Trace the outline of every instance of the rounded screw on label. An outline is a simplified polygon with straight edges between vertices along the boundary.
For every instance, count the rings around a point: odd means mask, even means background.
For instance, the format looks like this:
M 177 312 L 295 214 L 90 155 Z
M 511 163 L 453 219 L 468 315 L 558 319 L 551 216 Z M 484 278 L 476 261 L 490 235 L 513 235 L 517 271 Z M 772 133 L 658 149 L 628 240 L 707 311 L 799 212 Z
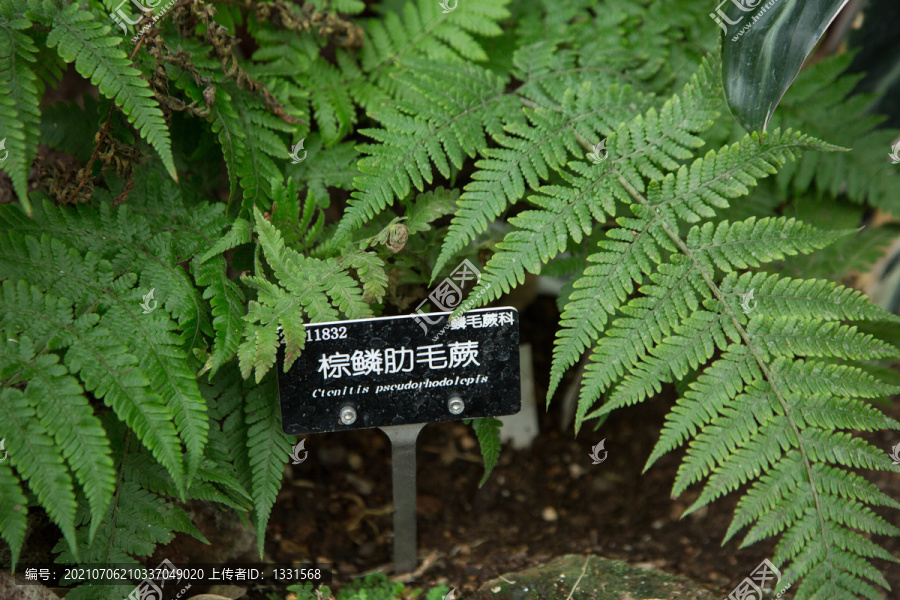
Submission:
M 449 398 L 448 404 L 448 408 L 451 414 L 457 415 L 462 413 L 465 409 L 465 405 L 462 399 L 457 396 Z
M 343 424 L 348 425 L 353 424 L 356 420 L 357 416 L 357 412 L 352 406 L 346 406 L 341 409 L 340 414 L 340 419 Z

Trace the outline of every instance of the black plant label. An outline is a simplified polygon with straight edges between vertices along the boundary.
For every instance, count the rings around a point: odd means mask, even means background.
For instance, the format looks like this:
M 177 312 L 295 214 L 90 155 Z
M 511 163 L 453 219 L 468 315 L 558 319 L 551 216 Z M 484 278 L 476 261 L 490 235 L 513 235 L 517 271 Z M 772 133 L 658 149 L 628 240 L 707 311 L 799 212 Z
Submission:
M 520 409 L 519 318 L 516 308 L 506 307 L 472 310 L 449 322 L 450 312 L 365 319 L 306 325 L 306 342 L 304 350 L 286 374 L 283 370 L 283 347 L 279 353 L 278 379 L 284 433 L 293 435 L 517 414 Z

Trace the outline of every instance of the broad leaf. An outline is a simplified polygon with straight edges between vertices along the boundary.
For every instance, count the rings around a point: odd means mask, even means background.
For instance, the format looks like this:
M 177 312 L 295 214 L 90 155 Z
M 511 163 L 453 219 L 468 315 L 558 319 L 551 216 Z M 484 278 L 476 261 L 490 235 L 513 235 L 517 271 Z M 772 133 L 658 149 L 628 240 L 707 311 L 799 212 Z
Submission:
M 813 3 L 800 0 L 723 0 L 710 15 L 725 32 L 722 75 L 726 98 L 732 113 L 748 131 L 765 131 L 775 109 L 799 72 L 805 60 L 827 28 L 848 0 L 819 0 Z

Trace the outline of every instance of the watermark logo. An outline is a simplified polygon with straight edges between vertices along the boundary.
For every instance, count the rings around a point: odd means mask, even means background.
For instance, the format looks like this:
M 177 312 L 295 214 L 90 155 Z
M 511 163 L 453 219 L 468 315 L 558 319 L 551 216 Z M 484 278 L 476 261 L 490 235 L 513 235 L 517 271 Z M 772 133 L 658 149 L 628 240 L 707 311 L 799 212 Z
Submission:
M 727 600 L 763 600 L 763 589 L 766 588 L 767 582 L 777 577 L 773 587 L 777 586 L 780 582 L 782 578 L 782 574 L 768 559 L 764 559 L 756 569 L 736 587 L 728 597 Z M 792 586 L 788 585 L 777 594 L 776 598 L 779 598 Z
M 756 308 L 758 303 L 754 299 L 754 292 L 755 288 L 753 288 L 748 292 L 741 296 L 742 300 L 740 305 L 742 309 L 745 314 L 750 314 Z
M 728 30 L 723 21 L 731 25 L 735 25 L 741 22 L 744 17 L 742 16 L 735 21 L 731 21 L 721 9 L 722 5 L 730 1 L 741 10 L 744 12 L 749 12 L 757 7 L 761 0 L 756 0 L 755 3 L 750 0 L 723 0 L 716 8 L 715 13 L 708 14 L 723 30 L 727 36 Z
M 422 307 L 429 302 L 439 311 L 453 311 L 462 303 L 463 293 L 462 289 L 468 281 L 473 280 L 476 286 L 481 280 L 481 273 L 467 258 L 446 278 L 416 307 L 415 311 L 419 316 L 413 317 L 427 335 L 430 326 L 437 324 L 438 320 L 429 319 L 427 313 L 422 312 Z M 444 327 L 450 327 L 449 323 Z
M 586 157 L 591 160 L 595 164 L 599 164 L 605 161 L 608 157 L 608 153 L 605 148 L 606 137 L 597 144 L 593 145 L 591 153 L 587 153 Z
M 605 438 L 600 442 L 592 447 L 592 451 L 589 455 L 592 460 L 594 465 L 599 464 L 606 460 L 608 453 L 605 449 Z M 604 450 L 602 459 L 599 455 L 599 451 Z
M 167 583 L 172 583 L 176 586 L 181 583 L 183 574 L 187 571 L 177 568 L 169 559 L 164 559 L 157 568 L 147 570 L 153 577 L 142 580 L 129 595 L 126 600 L 163 600 L 163 589 Z M 190 582 L 173 597 L 180 599 L 191 586 Z
M 450 4 L 450 0 L 443 0 L 438 5 L 443 9 L 442 13 L 447 13 L 451 12 L 456 8 L 458 4 L 458 0 L 453 0 L 452 7 Z
M 452 588 L 450 592 L 444 596 L 442 600 L 456 600 L 456 588 Z
M 899 443 L 893 447 L 890 456 L 893 460 L 893 464 L 900 465 L 900 443 Z M 0 442 L 0 449 L 2 449 L 2 442 Z
M 2 458 L 0 458 L 0 463 L 2 463 L 6 461 L 8 457 L 8 454 L 5 448 L 5 437 L 4 439 L 0 439 L 0 452 L 2 452 Z M 900 445 L 897 446 L 900 447 Z
M 291 458 L 294 465 L 300 464 L 306 460 L 308 453 L 305 449 L 305 438 L 297 444 L 292 447 L 292 451 Z M 300 451 L 303 451 L 302 459 L 300 456 Z
M 900 164 L 900 139 L 892 147 L 892 151 L 889 155 L 893 164 Z M 0 141 L 0 149 L 4 148 L 3 147 L 3 141 Z M 0 159 L 1 163 L 3 159 Z
M 6 138 L 3 138 L 0 142 L 0 151 L 4 151 L 3 152 L 2 158 L 0 158 L 0 163 L 4 162 L 8 157 L 9 152 L 5 150 L 5 146 Z
M 130 0 L 144 14 L 139 16 L 136 20 L 132 20 L 129 14 L 122 9 L 123 5 L 127 4 L 129 0 L 123 0 L 110 14 L 111 19 L 122 29 L 123 35 L 128 36 L 128 25 L 133 26 L 139 25 L 149 13 L 153 13 L 163 0 Z M 158 16 L 151 18 L 149 22 L 144 25 L 130 41 L 135 42 L 154 25 L 175 4 L 175 0 L 169 0 L 169 2 L 158 11 Z
M 158 302 L 154 298 L 154 292 L 155 288 L 151 288 L 150 292 L 143 296 L 143 301 L 140 305 L 143 310 L 143 314 L 148 314 L 157 308 Z M 150 307 L 150 301 L 153 301 L 153 305 Z
M 305 138 L 303 138 L 297 144 L 293 146 L 290 155 L 292 164 L 298 164 L 305 159 L 307 155 L 307 151 L 304 150 L 304 146 Z M 298 154 L 300 150 L 303 150 L 303 155 L 301 158 Z
M 731 39 L 736 41 L 753 27 L 752 26 L 779 0 L 769 0 L 765 5 L 759 6 L 764 0 L 730 0 L 741 12 L 748 13 L 755 11 L 757 12 L 750 17 L 751 22 L 745 24 Z M 708 15 L 722 28 L 726 35 L 730 34 L 726 25 L 736 25 L 740 23 L 744 20 L 744 16 L 740 16 L 737 20 L 732 21 L 725 13 L 722 9 L 722 5 L 726 4 L 729 0 L 723 0 L 716 8 L 715 12 Z

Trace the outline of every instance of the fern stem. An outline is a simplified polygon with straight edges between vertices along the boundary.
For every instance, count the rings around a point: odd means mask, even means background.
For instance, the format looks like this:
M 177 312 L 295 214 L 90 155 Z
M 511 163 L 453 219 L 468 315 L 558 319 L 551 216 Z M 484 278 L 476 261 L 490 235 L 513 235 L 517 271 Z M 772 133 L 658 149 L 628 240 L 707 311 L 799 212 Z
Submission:
M 123 445 L 123 453 L 117 475 L 117 480 L 114 488 L 116 491 L 110 503 L 109 513 L 111 516 L 111 534 L 109 538 L 109 549 L 107 555 L 107 559 L 112 556 L 116 538 L 114 534 L 115 530 L 116 518 L 119 513 L 118 506 L 123 488 L 125 465 L 125 461 L 133 434 L 131 428 L 126 428 L 126 433 Z
M 97 135 L 95 147 L 77 187 L 66 200 L 65 204 L 74 204 L 78 194 L 86 183 L 90 176 L 93 165 L 99 155 L 100 149 L 109 131 L 115 107 L 115 102 L 112 102 L 106 120 Z M 133 62 L 136 55 L 143 43 L 145 37 L 149 31 L 142 35 L 129 58 Z M 183 0 L 173 8 L 188 4 L 187 0 Z
M 719 287 L 713 280 L 702 264 L 684 242 L 678 232 L 664 219 L 657 216 L 663 230 L 676 246 L 692 263 L 731 320 L 733 325 L 763 373 L 767 382 L 778 400 L 789 422 L 797 440 L 797 447 L 803 459 L 815 504 L 829 565 L 831 565 L 831 580 L 835 581 L 834 563 L 831 557 L 831 546 L 829 542 L 822 508 L 810 460 L 789 405 L 782 395 L 767 364 L 752 341 L 752 337 L 743 327 Z M 653 205 L 616 170 L 617 179 L 635 201 L 653 211 Z

